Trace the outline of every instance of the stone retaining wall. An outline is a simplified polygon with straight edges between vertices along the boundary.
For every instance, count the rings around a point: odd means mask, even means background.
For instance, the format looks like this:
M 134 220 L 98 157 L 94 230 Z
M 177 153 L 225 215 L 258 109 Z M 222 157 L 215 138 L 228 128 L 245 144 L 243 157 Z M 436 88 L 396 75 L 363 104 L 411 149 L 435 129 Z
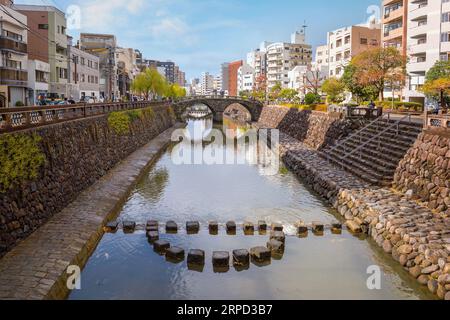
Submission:
M 42 138 L 40 146 L 46 158 L 46 164 L 41 168 L 38 178 L 0 195 L 0 257 L 42 225 L 51 217 L 72 202 L 81 192 L 94 183 L 122 160 L 157 136 L 158 134 L 171 127 L 174 123 L 173 113 L 166 107 L 154 107 L 154 117 L 138 119 L 131 124 L 129 133 L 124 135 L 118 135 L 109 127 L 107 115 L 58 124 L 26 131 L 20 134 L 31 134 L 35 133 Z
M 258 125 L 261 127 L 276 128 L 302 142 L 309 147 L 316 149 L 321 149 L 330 144 L 334 144 L 334 142 L 347 136 L 353 131 L 361 127 L 364 123 L 363 121 L 343 119 L 340 114 L 334 113 L 327 113 L 312 111 L 306 111 L 297 109 L 278 106 L 266 106 L 263 109 Z
M 428 131 L 421 134 L 415 144 L 408 152 L 405 157 L 400 163 L 394 177 L 394 187 L 410 196 L 423 202 L 431 209 L 450 215 L 450 134 Z
M 320 157 L 317 152 L 295 139 L 281 132 L 280 137 L 280 147 L 283 160 L 290 170 L 310 185 L 318 193 L 330 202 L 338 211 L 346 222 L 349 229 L 355 232 L 367 232 L 384 251 L 389 254 L 409 272 L 412 277 L 425 286 L 440 299 L 450 300 L 450 219 L 448 215 L 435 213 L 429 209 L 413 201 L 406 195 L 384 188 L 371 187 L 363 181 L 347 172 L 341 170 Z

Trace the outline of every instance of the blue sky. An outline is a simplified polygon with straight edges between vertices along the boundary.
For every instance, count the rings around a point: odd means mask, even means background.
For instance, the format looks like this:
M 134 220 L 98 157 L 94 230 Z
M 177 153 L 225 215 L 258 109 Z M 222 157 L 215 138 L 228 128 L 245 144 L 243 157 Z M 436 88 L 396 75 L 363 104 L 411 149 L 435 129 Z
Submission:
M 199 76 L 201 72 L 206 71 L 217 74 L 222 62 L 245 59 L 246 53 L 255 48 L 263 41 L 288 41 L 291 33 L 302 26 L 305 20 L 307 25 L 307 41 L 314 46 L 326 43 L 326 32 L 337 28 L 366 21 L 374 11 L 367 9 L 372 5 L 380 6 L 381 0 L 318 0 L 314 1 L 300 0 L 16 0 L 16 3 L 55 5 L 65 12 L 70 5 L 78 5 L 81 9 L 81 30 L 68 30 L 77 39 L 80 32 L 116 33 L 120 46 L 140 49 L 146 58 L 176 61 L 187 74 L 187 79 Z

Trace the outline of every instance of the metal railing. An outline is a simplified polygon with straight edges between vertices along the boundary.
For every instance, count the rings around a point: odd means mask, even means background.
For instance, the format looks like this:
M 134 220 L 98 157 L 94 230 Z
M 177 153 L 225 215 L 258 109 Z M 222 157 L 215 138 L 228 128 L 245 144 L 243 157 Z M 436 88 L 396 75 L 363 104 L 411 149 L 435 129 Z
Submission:
M 115 103 L 77 104 L 71 105 L 49 106 L 20 107 L 10 108 L 0 108 L 0 133 L 11 132 L 31 128 L 39 127 L 62 122 L 70 121 L 78 119 L 97 116 L 117 111 L 140 109 L 150 107 L 169 106 L 169 104 L 162 102 L 139 101 L 141 102 Z
M 359 151 L 359 156 L 361 160 L 362 158 L 362 150 L 364 147 L 378 139 L 378 147 L 380 150 L 381 146 L 381 138 L 384 134 L 390 130 L 395 127 L 397 128 L 397 135 L 399 134 L 400 126 L 401 123 L 407 119 L 409 119 L 409 123 L 411 123 L 411 115 L 406 115 L 404 117 L 388 126 L 374 136 L 367 140 L 368 141 L 363 142 L 361 136 L 359 136 L 360 140 L 360 142 L 359 146 L 354 149 L 350 152 L 345 154 L 345 156 L 339 159 L 341 163 L 342 168 L 344 168 L 344 161 L 348 158 L 354 154 Z M 343 152 L 346 152 L 345 148 Z

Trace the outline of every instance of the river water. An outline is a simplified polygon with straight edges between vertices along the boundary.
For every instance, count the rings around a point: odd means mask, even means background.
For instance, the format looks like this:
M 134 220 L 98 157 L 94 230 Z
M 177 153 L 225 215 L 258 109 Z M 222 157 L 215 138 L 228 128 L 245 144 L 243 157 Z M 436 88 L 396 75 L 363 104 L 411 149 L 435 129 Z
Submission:
M 74 290 L 68 298 L 73 300 L 82 299 L 433 299 L 426 289 L 420 287 L 387 255 L 368 239 L 353 236 L 346 231 L 339 235 L 333 235 L 328 229 L 322 237 L 311 234 L 303 238 L 295 236 L 293 224 L 300 220 L 307 222 L 319 221 L 329 224 L 339 219 L 336 212 L 284 167 L 280 166 L 276 174 L 269 174 L 262 168 L 254 163 L 226 164 L 181 164 L 173 157 L 181 144 L 172 146 L 164 153 L 138 184 L 124 205 L 118 217 L 119 221 L 136 221 L 139 226 L 137 231 L 132 234 L 125 234 L 121 231 L 105 234 L 82 272 L 80 290 Z M 238 223 L 249 221 L 256 223 L 261 220 L 268 222 L 279 222 L 285 225 L 287 234 L 285 254 L 265 266 L 250 265 L 249 270 L 237 270 L 231 267 L 228 272 L 218 273 L 213 269 L 211 259 L 213 251 L 231 251 L 235 249 L 249 249 L 256 246 L 265 246 L 269 236 L 257 235 L 245 236 L 240 229 L 235 236 L 226 235 L 223 224 L 218 236 L 209 235 L 207 227 L 210 220 L 215 220 L 222 224 L 232 220 Z M 164 257 L 155 253 L 147 240 L 143 227 L 147 220 L 157 220 L 163 223 L 172 220 L 183 226 L 186 221 L 199 221 L 202 226 L 198 235 L 188 235 L 181 229 L 177 235 L 160 234 L 160 238 L 185 249 L 200 249 L 206 252 L 206 265 L 191 271 L 185 261 L 177 264 L 167 262 Z M 249 128 L 240 127 L 229 121 L 222 125 L 213 127 L 211 119 L 190 121 L 186 130 L 200 140 L 211 135 L 212 129 L 233 130 L 235 136 L 245 135 Z M 368 279 L 374 270 L 380 270 L 380 286 L 368 287 Z M 220 142 L 223 151 L 232 147 L 243 159 L 249 158 L 244 148 L 226 146 Z M 193 154 L 204 152 L 211 145 L 201 144 Z M 378 283 L 371 278 L 369 284 Z

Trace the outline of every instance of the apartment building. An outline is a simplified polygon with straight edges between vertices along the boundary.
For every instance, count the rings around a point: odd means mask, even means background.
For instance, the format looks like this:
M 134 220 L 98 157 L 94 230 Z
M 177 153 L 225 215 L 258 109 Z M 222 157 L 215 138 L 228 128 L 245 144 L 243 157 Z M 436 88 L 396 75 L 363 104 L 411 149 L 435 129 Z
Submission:
M 35 105 L 39 104 L 39 101 L 48 96 L 49 89 L 50 73 L 50 67 L 49 63 L 39 60 L 32 60 L 28 59 L 28 101 L 30 105 Z
M 165 77 L 168 82 L 172 84 L 176 83 L 175 82 L 175 63 L 170 61 L 163 62 L 159 61 L 157 63 L 157 67 L 161 67 L 165 69 Z
M 214 81 L 213 88 L 214 92 L 218 94 L 222 94 L 222 76 L 220 75 L 218 75 L 214 77 Z
M 272 43 L 265 41 L 266 42 L 262 42 L 259 48 L 255 50 L 248 53 L 247 56 L 247 64 L 254 69 L 255 74 L 254 75 L 255 78 L 258 78 L 264 75 L 266 75 L 267 71 L 267 47 Z
M 238 89 L 237 91 L 238 95 L 243 91 L 252 91 L 252 90 L 254 86 L 255 73 L 255 69 L 248 64 L 247 63 L 243 63 L 243 64 L 238 70 Z
M 379 47 L 381 43 L 381 31 L 380 24 L 373 22 L 371 23 L 351 26 L 338 29 L 328 33 L 327 37 L 329 77 L 335 77 L 340 78 L 343 74 L 345 66 L 349 63 L 353 56 L 357 55 L 362 52 L 374 48 Z
M 117 41 L 115 35 L 108 34 L 80 33 L 80 49 L 95 55 L 99 56 L 99 69 L 100 77 L 99 81 L 100 87 L 100 98 L 112 101 L 116 101 L 120 95 L 118 84 L 118 65 L 116 59 Z
M 213 75 L 212 75 L 207 72 L 203 72 L 201 76 L 200 82 L 201 90 L 201 95 L 212 95 L 214 91 L 214 79 Z
M 28 17 L 28 27 L 31 31 L 28 32 L 28 53 L 31 60 L 38 60 L 49 63 L 50 67 L 49 98 L 61 99 L 66 98 L 70 95 L 68 83 L 69 83 L 69 67 L 68 40 L 66 32 L 66 20 L 65 13 L 58 9 L 52 6 L 36 5 L 14 5 L 14 8 Z
M 313 64 L 314 69 L 323 71 L 325 67 L 328 70 L 329 57 L 328 54 L 328 45 L 323 45 L 316 47 L 316 49 L 315 56 Z M 328 75 L 328 71 L 327 72 L 327 77 Z
M 408 0 L 382 0 L 382 40 L 382 47 L 395 47 L 406 56 L 407 52 L 407 30 L 408 21 L 407 23 L 408 11 Z
M 229 63 L 228 68 L 228 92 L 229 96 L 237 96 L 238 94 L 238 72 L 239 68 L 243 65 L 243 60 L 238 60 L 240 61 L 236 61 Z
M 408 15 L 407 50 L 409 58 L 407 66 L 408 79 L 407 80 L 407 87 L 405 91 L 405 96 L 406 100 L 426 104 L 432 103 L 418 90 L 424 84 L 427 71 L 439 60 L 449 60 L 450 56 L 450 0 L 410 0 L 408 7 Z
M 221 73 L 222 83 L 221 87 L 224 92 L 225 95 L 228 95 L 229 91 L 229 63 L 223 63 L 221 66 Z
M 97 102 L 100 97 L 100 71 L 99 69 L 100 61 L 99 57 L 81 49 L 77 46 L 70 47 L 71 60 L 70 58 L 70 69 L 71 71 L 70 76 L 71 98 L 77 101 L 87 101 L 91 98 L 95 99 Z
M 27 69 L 28 65 L 28 44 L 28 33 L 26 28 L 27 24 L 27 16 L 17 11 L 12 8 L 12 1 L 1 0 L 0 5 L 0 107 L 13 107 L 17 104 L 29 104 L 28 101 L 27 87 L 28 75 Z
M 312 62 L 312 46 L 305 43 L 305 35 L 303 31 L 292 33 L 290 43 L 281 42 L 273 43 L 267 46 L 267 83 L 269 89 L 280 83 L 283 88 L 288 88 L 289 84 L 289 78 L 288 73 L 297 66 L 308 65 Z
M 118 85 L 120 97 L 125 97 L 130 100 L 131 98 L 131 86 L 132 82 L 140 71 L 137 65 L 136 51 L 131 48 L 117 48 L 116 51 L 117 70 L 118 74 L 117 76 L 118 80 Z

